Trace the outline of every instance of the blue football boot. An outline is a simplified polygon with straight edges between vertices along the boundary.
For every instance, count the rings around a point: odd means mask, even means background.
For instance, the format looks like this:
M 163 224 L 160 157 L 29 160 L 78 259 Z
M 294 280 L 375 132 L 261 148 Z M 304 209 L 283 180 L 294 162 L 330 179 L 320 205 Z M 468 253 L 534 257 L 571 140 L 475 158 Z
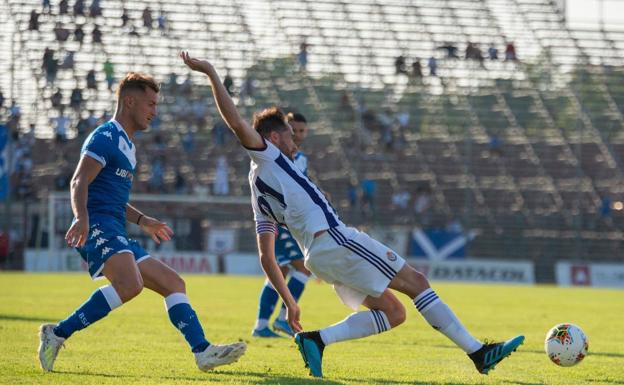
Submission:
M 474 363 L 480 374 L 487 374 L 490 370 L 494 369 L 497 364 L 517 349 L 523 342 L 525 338 L 524 336 L 517 336 L 504 342 L 494 343 L 486 343 L 477 351 L 468 355 Z
M 294 336 L 295 334 L 286 320 L 275 319 L 272 326 L 275 331 L 280 331 L 287 334 L 291 336 Z
M 261 329 L 255 329 L 251 332 L 253 337 L 270 338 L 281 338 L 283 337 L 273 331 L 272 331 L 268 326 Z
M 295 335 L 295 341 L 304 361 L 306 367 L 310 369 L 310 375 L 317 377 L 322 377 L 322 358 L 325 345 L 321 339 L 319 331 L 313 331 L 309 332 L 300 332 Z

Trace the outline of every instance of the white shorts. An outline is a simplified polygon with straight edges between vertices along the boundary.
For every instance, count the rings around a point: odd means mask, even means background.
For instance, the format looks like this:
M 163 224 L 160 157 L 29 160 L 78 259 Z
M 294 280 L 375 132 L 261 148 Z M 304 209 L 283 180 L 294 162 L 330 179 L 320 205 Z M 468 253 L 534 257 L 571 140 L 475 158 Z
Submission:
M 331 229 L 314 239 L 305 258 L 305 266 L 318 277 L 333 285 L 335 290 L 344 304 L 355 310 L 360 306 L 367 296 L 377 297 L 381 296 L 393 278 L 404 265 L 406 261 L 392 250 L 364 233 L 353 228 L 341 227 Z

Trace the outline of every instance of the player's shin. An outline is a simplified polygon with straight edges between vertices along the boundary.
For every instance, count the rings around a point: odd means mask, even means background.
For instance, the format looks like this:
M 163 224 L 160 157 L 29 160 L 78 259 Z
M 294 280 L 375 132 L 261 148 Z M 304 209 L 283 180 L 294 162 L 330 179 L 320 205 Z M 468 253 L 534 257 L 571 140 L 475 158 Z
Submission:
M 343 320 L 326 328 L 320 330 L 321 339 L 325 345 L 327 345 L 338 342 L 348 340 L 366 337 L 372 335 L 381 333 L 391 329 L 390 323 L 385 313 L 379 310 L 372 310 L 353 313 Z
M 204 335 L 203 329 L 199 321 L 195 312 L 191 306 L 188 297 L 183 293 L 173 293 L 165 298 L 165 302 L 168 314 L 171 322 L 183 335 L 194 353 L 200 352 L 206 349 L 210 344 L 206 339 Z
M 431 326 L 446 336 L 468 354 L 472 353 L 478 350 L 483 344 L 469 333 L 459 320 L 447 305 L 439 299 L 436 293 L 430 288 L 428 288 L 413 299 L 415 305 L 417 309 Z
M 121 306 L 122 302 L 118 294 L 111 284 L 99 288 L 94 292 L 90 298 L 86 301 L 68 317 L 56 326 L 53 331 L 58 337 L 67 338 L 75 332 L 85 328 L 97 321 L 105 317 L 109 312 L 118 307 Z

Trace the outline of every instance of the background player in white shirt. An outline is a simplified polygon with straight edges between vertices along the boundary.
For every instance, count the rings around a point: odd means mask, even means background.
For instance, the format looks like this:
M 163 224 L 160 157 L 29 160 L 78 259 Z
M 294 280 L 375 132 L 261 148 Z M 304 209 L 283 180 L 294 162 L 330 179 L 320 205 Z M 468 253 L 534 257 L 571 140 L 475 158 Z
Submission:
M 297 149 L 293 139 L 293 132 L 283 113 L 275 107 L 256 113 L 251 126 L 241 118 L 214 68 L 209 62 L 192 58 L 184 51 L 181 56 L 187 66 L 208 76 L 220 114 L 247 150 L 251 158 L 250 185 L 261 265 L 267 277 L 286 305 L 288 323 L 296 331 L 295 340 L 304 361 L 313 376 L 322 377 L 322 357 L 325 346 L 336 342 L 364 337 L 386 331 L 403 323 L 406 317 L 405 307 L 389 289 L 393 289 L 410 296 L 417 309 L 431 326 L 446 336 L 469 355 L 479 372 L 485 374 L 520 345 L 525 337 L 518 336 L 501 343 L 483 343 L 471 336 L 456 316 L 431 288 L 425 276 L 407 264 L 395 252 L 356 229 L 345 226 L 338 218 L 334 210 L 317 187 L 295 167 L 292 161 Z M 320 330 L 303 332 L 299 321 L 300 310 L 287 287 L 274 255 L 276 224 L 286 224 L 305 254 L 305 264 L 315 275 L 331 284 L 345 304 L 356 310 L 360 304 L 371 310 L 353 313 L 340 322 Z

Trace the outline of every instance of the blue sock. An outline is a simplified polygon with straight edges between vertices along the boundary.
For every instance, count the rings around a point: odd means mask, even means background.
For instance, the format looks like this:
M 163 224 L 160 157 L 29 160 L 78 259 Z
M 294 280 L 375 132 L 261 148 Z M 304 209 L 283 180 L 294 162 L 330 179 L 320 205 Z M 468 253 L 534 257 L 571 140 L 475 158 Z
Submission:
M 206 339 L 201 325 L 194 310 L 192 309 L 187 296 L 183 293 L 173 293 L 165 298 L 165 302 L 170 320 L 175 327 L 181 332 L 194 353 L 200 352 L 206 349 L 210 344 Z
M 294 298 L 296 302 L 298 302 L 304 290 L 306 284 L 309 278 L 307 275 L 298 271 L 294 271 L 291 275 L 291 277 L 288 282 L 287 286 L 291 294 Z M 280 319 L 285 319 L 286 313 L 286 306 L 282 303 L 280 314 Z
M 69 338 L 75 332 L 85 328 L 106 316 L 109 312 L 122 304 L 121 300 L 115 290 L 111 285 L 107 285 L 96 290 L 89 299 L 85 302 L 67 318 L 59 323 L 53 330 L 58 337 Z
M 263 287 L 260 295 L 258 313 L 257 319 L 264 321 L 257 323 L 256 328 L 260 328 L 266 327 L 267 322 L 274 310 L 278 300 L 279 296 L 275 289 L 273 288 L 271 284 L 267 281 Z

